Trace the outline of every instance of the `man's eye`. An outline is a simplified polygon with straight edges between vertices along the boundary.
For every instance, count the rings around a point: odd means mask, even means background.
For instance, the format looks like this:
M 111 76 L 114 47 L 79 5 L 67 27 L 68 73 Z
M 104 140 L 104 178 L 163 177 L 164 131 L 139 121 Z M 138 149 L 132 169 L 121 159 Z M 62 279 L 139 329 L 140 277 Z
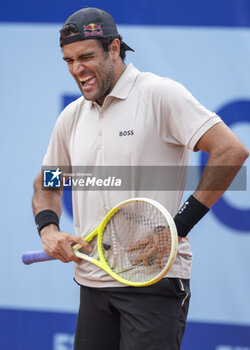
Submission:
M 85 61 L 89 60 L 94 56 L 85 56 L 81 58 L 81 61 Z

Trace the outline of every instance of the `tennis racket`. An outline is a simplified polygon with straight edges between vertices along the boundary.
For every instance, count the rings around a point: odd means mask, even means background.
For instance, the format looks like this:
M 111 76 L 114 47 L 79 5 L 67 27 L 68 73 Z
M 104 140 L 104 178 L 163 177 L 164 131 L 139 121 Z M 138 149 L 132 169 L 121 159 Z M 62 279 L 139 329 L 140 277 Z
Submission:
M 72 247 L 76 256 L 92 263 L 103 269 L 115 279 L 120 282 L 132 286 L 146 286 L 155 283 L 163 278 L 168 272 L 173 264 L 176 257 L 178 244 L 177 232 L 174 221 L 168 211 L 159 203 L 153 200 L 144 198 L 133 198 L 122 202 L 114 207 L 106 216 L 97 228 L 90 234 L 84 238 L 92 247 L 91 253 L 84 250 L 81 245 L 77 244 Z M 33 252 L 24 252 L 22 258 L 24 264 L 56 259 L 46 254 L 43 250 Z

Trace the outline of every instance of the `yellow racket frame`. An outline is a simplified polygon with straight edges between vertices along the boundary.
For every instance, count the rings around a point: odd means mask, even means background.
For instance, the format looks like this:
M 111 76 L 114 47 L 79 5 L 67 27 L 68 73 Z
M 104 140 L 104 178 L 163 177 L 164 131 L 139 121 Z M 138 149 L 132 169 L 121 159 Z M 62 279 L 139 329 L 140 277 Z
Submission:
M 177 254 L 178 244 L 178 239 L 177 230 L 174 222 L 172 217 L 165 207 L 156 201 L 151 199 L 137 197 L 139 198 L 134 198 L 121 202 L 110 211 L 96 229 L 91 232 L 87 237 L 82 238 L 89 243 L 97 235 L 97 245 L 99 257 L 99 260 L 89 256 L 79 251 L 83 247 L 79 244 L 73 245 L 73 250 L 76 256 L 80 258 L 90 262 L 101 268 L 114 278 L 116 280 L 124 284 L 135 287 L 149 286 L 157 282 L 163 278 L 168 272 L 172 266 L 175 260 Z M 171 236 L 171 248 L 170 255 L 168 261 L 166 265 L 159 274 L 152 279 L 148 281 L 142 282 L 136 282 L 127 280 L 118 275 L 110 268 L 105 259 L 103 248 L 103 241 L 102 243 L 104 229 L 109 221 L 114 215 L 120 209 L 125 205 L 129 203 L 137 202 L 138 201 L 143 201 L 151 204 L 158 208 L 166 218 L 169 225 Z

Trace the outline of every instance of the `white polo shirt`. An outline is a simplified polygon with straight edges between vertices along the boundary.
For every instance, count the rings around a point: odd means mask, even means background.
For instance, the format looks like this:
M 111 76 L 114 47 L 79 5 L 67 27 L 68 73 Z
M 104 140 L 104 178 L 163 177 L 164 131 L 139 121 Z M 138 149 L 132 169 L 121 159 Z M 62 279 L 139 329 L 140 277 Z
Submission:
M 194 150 L 196 143 L 206 131 L 221 120 L 218 116 L 205 108 L 180 84 L 168 78 L 160 77 L 151 73 L 141 73 L 130 63 L 101 107 L 94 102 L 88 101 L 81 97 L 66 107 L 57 120 L 43 164 L 45 166 L 146 166 L 188 166 L 189 150 Z M 147 197 L 156 200 L 165 206 L 172 215 L 176 214 L 182 203 L 182 190 L 185 179 L 185 172 L 176 179 L 176 191 L 138 191 L 134 190 L 122 191 L 73 191 L 73 203 L 74 225 L 76 234 L 83 237 L 90 233 L 102 220 L 106 214 L 113 206 L 126 199 L 133 197 Z M 122 285 L 93 264 L 83 261 L 80 265 L 76 265 L 75 274 L 76 281 L 80 284 L 92 287 L 107 287 L 120 286 Z M 189 241 L 186 237 L 179 245 L 177 258 L 167 277 L 189 278 L 192 259 Z

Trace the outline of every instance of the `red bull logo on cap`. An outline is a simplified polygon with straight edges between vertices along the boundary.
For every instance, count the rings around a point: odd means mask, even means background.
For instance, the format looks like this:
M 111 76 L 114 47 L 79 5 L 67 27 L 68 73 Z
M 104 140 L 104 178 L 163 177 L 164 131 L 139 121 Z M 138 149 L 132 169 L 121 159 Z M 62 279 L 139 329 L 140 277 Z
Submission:
M 90 23 L 90 24 L 86 26 L 84 24 L 84 33 L 85 37 L 96 36 L 102 36 L 103 34 L 103 33 L 101 25 L 96 24 L 92 23 Z

